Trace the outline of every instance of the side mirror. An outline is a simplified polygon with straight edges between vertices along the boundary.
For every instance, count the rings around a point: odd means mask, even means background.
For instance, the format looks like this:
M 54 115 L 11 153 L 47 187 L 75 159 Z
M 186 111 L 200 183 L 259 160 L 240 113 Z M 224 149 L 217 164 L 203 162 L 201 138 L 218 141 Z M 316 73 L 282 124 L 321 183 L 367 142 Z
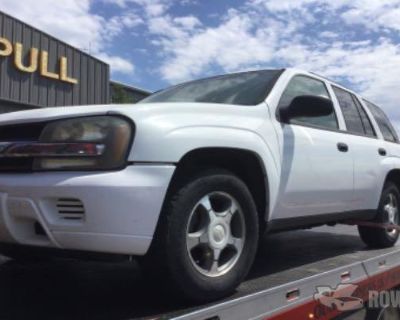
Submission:
M 330 115 L 334 112 L 334 108 L 333 104 L 331 100 L 323 97 L 307 95 L 299 96 L 294 98 L 289 106 L 281 108 L 279 111 L 280 120 L 285 123 L 290 123 L 291 120 L 302 117 L 321 117 Z

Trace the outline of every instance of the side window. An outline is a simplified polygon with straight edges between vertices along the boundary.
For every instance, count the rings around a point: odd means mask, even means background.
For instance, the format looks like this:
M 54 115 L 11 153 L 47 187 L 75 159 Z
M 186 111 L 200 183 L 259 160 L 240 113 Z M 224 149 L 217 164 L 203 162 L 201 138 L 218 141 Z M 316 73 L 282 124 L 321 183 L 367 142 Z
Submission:
M 310 95 L 324 97 L 330 99 L 330 97 L 324 82 L 307 76 L 295 76 L 290 82 L 284 92 L 279 103 L 278 108 L 288 107 L 295 97 L 306 95 Z M 304 117 L 295 119 L 294 123 L 314 126 L 322 128 L 333 129 L 338 129 L 338 124 L 336 114 L 332 113 L 331 115 L 320 117 Z
M 380 108 L 373 104 L 369 102 L 364 100 L 374 117 L 386 141 L 394 142 L 398 142 L 399 140 L 396 132 L 386 115 Z
M 333 86 L 333 89 L 337 98 L 343 114 L 348 132 L 365 135 L 366 134 L 362 120 L 359 111 L 355 102 L 352 95 L 348 92 L 340 88 Z
M 359 111 L 364 128 L 366 135 L 372 137 L 377 137 L 376 133 L 373 127 L 369 117 L 361 104 L 357 98 L 358 97 L 353 96 L 353 98 L 356 104 Z

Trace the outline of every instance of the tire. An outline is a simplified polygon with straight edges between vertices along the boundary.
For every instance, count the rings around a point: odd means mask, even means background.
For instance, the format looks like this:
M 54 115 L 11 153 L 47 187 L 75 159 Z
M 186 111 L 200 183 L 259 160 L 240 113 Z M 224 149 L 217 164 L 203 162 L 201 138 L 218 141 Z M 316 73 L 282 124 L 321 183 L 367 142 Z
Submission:
M 163 211 L 158 230 L 149 253 L 142 262 L 145 268 L 158 269 L 158 274 L 168 277 L 170 283 L 178 292 L 191 301 L 204 302 L 215 300 L 231 294 L 244 279 L 252 264 L 256 253 L 258 241 L 258 218 L 255 203 L 246 185 L 238 178 L 232 174 L 221 170 L 204 171 L 192 179 L 170 197 Z
M 381 223 L 386 223 L 391 222 L 399 225 L 400 220 L 399 214 L 400 194 L 398 189 L 395 184 L 389 182 L 385 184 L 381 197 L 376 217 L 374 222 Z M 396 230 L 389 230 L 378 228 L 359 226 L 358 228 L 360 236 L 364 243 L 373 248 L 387 248 L 395 245 L 399 237 L 399 232 Z M 389 209 L 388 205 L 392 205 L 394 211 L 392 211 L 392 218 L 390 218 Z

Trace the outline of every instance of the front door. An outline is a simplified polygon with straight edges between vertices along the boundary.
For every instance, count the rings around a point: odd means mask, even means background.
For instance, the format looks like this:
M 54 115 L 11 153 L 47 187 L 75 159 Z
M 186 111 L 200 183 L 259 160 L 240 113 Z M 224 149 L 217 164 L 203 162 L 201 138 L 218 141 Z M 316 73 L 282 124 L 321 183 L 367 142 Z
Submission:
M 280 219 L 341 213 L 349 210 L 354 196 L 353 160 L 352 151 L 349 145 L 349 136 L 339 131 L 336 112 L 330 115 L 318 118 L 299 118 L 289 124 L 285 124 L 277 122 L 276 127 L 280 140 L 281 156 L 281 175 L 278 201 L 275 209 L 272 214 L 272 219 Z M 306 76 L 295 76 L 289 83 L 281 98 L 278 108 L 286 106 L 297 96 L 308 95 L 322 96 L 331 99 L 325 83 L 317 79 Z

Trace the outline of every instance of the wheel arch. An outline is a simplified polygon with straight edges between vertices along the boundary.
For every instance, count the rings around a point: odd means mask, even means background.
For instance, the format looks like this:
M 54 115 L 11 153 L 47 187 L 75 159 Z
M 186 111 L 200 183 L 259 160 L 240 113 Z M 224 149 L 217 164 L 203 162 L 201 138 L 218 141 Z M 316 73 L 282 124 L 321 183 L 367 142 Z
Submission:
M 197 174 L 208 169 L 223 169 L 228 171 L 239 177 L 245 183 L 252 195 L 257 208 L 260 223 L 265 226 L 268 220 L 270 209 L 270 195 L 268 175 L 262 157 L 255 151 L 241 148 L 221 147 L 202 147 L 190 151 L 183 155 L 177 164 L 177 166 L 168 188 L 166 199 L 178 189 L 182 186 L 191 178 Z
M 400 191 L 400 169 L 393 169 L 387 173 L 384 183 L 383 187 L 382 185 L 382 190 L 387 182 L 391 182 L 395 184 Z

